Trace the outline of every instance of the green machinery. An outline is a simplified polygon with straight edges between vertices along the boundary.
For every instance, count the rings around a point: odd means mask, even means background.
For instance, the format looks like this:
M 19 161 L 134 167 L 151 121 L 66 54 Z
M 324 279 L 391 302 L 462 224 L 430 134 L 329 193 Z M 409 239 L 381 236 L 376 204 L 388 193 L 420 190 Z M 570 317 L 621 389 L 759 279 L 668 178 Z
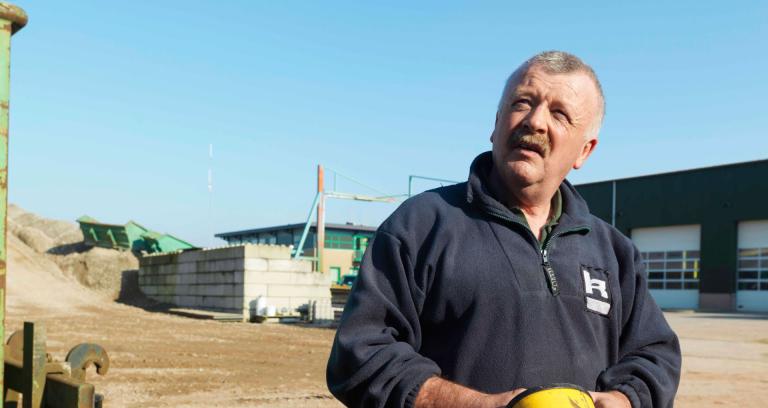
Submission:
M 3 386 L 3 402 L 5 407 L 17 407 L 20 399 L 24 408 L 53 407 L 71 408 L 101 407 L 101 403 L 92 385 L 85 382 L 85 369 L 94 363 L 99 374 L 105 374 L 109 366 L 109 359 L 106 353 L 100 346 L 93 344 L 80 344 L 72 349 L 64 362 L 54 362 L 46 351 L 46 340 L 44 328 L 38 324 L 25 322 L 24 329 L 10 336 L 6 345 L 0 349 L 0 356 L 4 362 L 0 367 L 0 382 Z M 11 36 L 26 25 L 28 19 L 26 14 L 20 7 L 0 2 L 0 217 L 0 284 L 0 339 L 5 338 L 5 313 L 7 258 L 7 208 L 8 164 L 10 54 Z
M 123 225 L 102 223 L 90 216 L 83 216 L 77 219 L 84 237 L 84 241 L 86 245 L 112 249 L 129 250 L 136 252 L 144 251 L 149 253 L 164 252 L 169 252 L 196 248 L 192 244 L 168 234 L 163 234 L 150 230 L 135 222 L 131 221 Z

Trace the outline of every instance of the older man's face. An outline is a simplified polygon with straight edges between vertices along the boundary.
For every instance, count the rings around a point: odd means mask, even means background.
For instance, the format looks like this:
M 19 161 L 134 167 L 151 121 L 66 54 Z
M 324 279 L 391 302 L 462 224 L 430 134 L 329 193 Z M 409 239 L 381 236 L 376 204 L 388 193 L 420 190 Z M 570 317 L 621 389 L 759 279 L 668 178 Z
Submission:
M 505 95 L 492 136 L 494 166 L 502 181 L 509 187 L 520 189 L 537 184 L 558 185 L 572 168 L 579 168 L 587 158 L 597 142 L 595 129 L 599 121 L 599 95 L 589 76 L 580 72 L 564 74 L 550 74 L 538 67 L 534 66 L 518 76 Z

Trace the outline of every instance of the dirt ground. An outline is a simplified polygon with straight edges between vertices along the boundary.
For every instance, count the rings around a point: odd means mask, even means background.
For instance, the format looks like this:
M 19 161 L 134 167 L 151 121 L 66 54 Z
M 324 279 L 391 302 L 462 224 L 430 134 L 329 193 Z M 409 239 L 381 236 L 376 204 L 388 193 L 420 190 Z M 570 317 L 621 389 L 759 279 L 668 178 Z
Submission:
M 115 302 L 107 292 L 84 287 L 82 276 L 70 273 L 56 261 L 15 236 L 10 236 L 6 333 L 21 329 L 24 320 L 45 324 L 49 351 L 56 359 L 63 360 L 68 350 L 80 342 L 98 343 L 107 349 L 111 359 L 111 367 L 104 378 L 91 371 L 87 377 L 105 397 L 105 406 L 112 407 L 339 407 L 326 388 L 324 371 L 334 330 L 273 324 L 225 323 L 173 316 Z M 666 315 L 681 339 L 683 351 L 683 375 L 676 406 L 696 408 L 735 406 L 743 408 L 768 406 L 768 316 L 670 313 Z

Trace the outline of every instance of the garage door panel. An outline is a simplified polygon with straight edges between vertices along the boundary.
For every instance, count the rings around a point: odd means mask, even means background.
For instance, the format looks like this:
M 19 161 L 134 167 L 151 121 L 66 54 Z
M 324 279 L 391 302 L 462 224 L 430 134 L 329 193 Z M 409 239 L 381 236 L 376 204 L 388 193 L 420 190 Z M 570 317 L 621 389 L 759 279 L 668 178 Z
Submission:
M 664 309 L 694 309 L 698 308 L 699 296 L 699 290 L 650 290 L 650 292 L 657 304 Z
M 699 304 L 700 238 L 701 229 L 699 225 L 682 225 L 674 226 L 632 229 L 632 240 L 641 252 L 646 269 L 650 291 L 657 304 L 664 309 L 697 309 Z
M 739 311 L 768 312 L 768 220 L 760 220 L 758 221 L 748 221 L 739 223 L 738 230 L 738 255 L 737 290 L 737 307 Z

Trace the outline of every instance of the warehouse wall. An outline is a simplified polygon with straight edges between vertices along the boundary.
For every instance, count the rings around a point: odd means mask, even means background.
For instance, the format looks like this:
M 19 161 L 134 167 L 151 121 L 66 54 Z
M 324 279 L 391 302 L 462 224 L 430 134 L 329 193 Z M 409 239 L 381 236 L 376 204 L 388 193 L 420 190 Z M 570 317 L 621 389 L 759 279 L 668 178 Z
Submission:
M 248 320 L 257 313 L 256 306 L 258 297 L 266 297 L 268 306 L 274 306 L 278 314 L 294 314 L 297 307 L 316 301 L 330 303 L 330 283 L 326 275 L 312 271 L 311 262 L 290 259 L 290 247 L 273 245 L 248 245 L 189 251 L 177 253 L 146 255 L 140 258 L 139 287 L 149 298 L 183 307 L 243 314 L 243 319 Z
M 768 219 L 768 189 L 766 185 L 768 178 L 768 160 L 751 162 L 625 179 L 616 180 L 616 227 L 628 236 L 633 228 L 691 224 L 701 224 L 701 278 L 700 287 L 702 308 L 731 309 L 735 308 L 735 291 L 737 263 L 737 227 L 738 221 Z M 611 222 L 612 181 L 575 186 L 587 201 L 593 213 L 607 222 Z
M 330 275 L 330 267 L 339 267 L 340 269 L 341 275 L 349 274 L 351 269 L 354 265 L 354 261 L 355 251 L 347 249 L 328 249 L 326 248 L 323 253 L 324 259 L 324 266 L 325 270 L 323 272 L 328 276 L 329 282 L 332 278 Z M 304 252 L 304 255 L 308 257 L 316 257 L 316 252 L 314 247 Z

